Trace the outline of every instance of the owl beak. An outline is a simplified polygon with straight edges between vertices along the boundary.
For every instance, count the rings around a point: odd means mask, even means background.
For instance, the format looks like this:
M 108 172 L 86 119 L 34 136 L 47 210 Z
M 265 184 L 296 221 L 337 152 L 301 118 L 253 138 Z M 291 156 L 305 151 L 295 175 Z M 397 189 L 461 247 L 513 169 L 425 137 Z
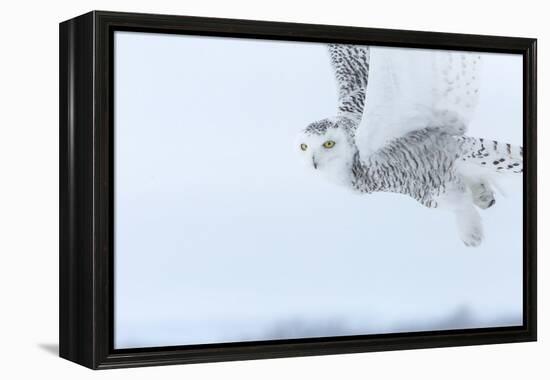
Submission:
M 315 161 L 315 156 L 313 156 L 312 159 L 313 165 L 316 170 L 318 168 L 318 164 L 316 160 Z

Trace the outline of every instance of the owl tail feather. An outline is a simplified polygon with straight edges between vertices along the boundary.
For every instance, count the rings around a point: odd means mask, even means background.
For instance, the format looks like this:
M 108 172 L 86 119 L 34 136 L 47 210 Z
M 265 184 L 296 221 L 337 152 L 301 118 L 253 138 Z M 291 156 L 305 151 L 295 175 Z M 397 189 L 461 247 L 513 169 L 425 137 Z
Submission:
M 519 146 L 515 146 L 510 144 L 479 138 L 461 136 L 456 138 L 458 138 L 462 154 L 458 158 L 459 160 L 477 165 L 484 168 L 500 173 L 523 173 L 523 148 Z

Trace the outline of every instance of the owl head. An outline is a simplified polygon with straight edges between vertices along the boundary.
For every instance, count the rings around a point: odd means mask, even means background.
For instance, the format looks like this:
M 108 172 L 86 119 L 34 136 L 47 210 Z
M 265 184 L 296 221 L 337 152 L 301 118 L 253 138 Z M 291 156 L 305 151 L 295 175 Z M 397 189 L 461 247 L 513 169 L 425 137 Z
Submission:
M 306 165 L 312 169 L 331 176 L 339 178 L 344 175 L 348 175 L 350 166 L 357 151 L 351 126 L 347 119 L 339 118 L 327 118 L 311 123 L 299 134 L 296 145 L 296 149 Z

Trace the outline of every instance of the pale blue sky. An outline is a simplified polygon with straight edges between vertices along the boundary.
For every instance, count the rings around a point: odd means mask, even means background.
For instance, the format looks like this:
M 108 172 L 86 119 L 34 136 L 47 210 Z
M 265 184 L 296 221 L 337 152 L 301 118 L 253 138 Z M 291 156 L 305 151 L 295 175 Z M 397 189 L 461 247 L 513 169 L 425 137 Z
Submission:
M 315 177 L 299 163 L 293 148 L 297 132 L 313 120 L 335 114 L 336 88 L 323 44 L 115 32 L 115 159 L 116 163 L 115 338 L 117 348 L 268 339 L 521 324 L 522 294 L 522 210 L 521 177 L 502 184 L 507 197 L 499 196 L 496 206 L 482 213 L 487 238 L 478 249 L 466 248 L 458 238 L 451 213 L 426 209 L 404 196 L 384 193 L 360 196 Z M 468 134 L 522 145 L 522 56 L 484 53 L 480 105 Z

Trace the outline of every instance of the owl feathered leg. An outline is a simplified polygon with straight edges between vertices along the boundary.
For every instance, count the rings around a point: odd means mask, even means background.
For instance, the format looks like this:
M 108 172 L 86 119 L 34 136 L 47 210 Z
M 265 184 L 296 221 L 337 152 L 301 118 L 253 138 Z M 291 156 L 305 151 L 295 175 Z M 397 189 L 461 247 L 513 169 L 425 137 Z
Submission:
M 460 237 L 466 246 L 473 247 L 480 245 L 483 239 L 483 229 L 480 215 L 472 202 L 466 200 L 455 209 L 455 214 L 458 230 Z
M 481 218 L 474 204 L 474 200 L 471 189 L 467 185 L 463 185 L 451 190 L 441 197 L 438 203 L 444 208 L 448 209 L 454 213 L 459 235 L 464 244 L 469 247 L 475 247 L 480 245 L 484 236 L 482 222 Z

